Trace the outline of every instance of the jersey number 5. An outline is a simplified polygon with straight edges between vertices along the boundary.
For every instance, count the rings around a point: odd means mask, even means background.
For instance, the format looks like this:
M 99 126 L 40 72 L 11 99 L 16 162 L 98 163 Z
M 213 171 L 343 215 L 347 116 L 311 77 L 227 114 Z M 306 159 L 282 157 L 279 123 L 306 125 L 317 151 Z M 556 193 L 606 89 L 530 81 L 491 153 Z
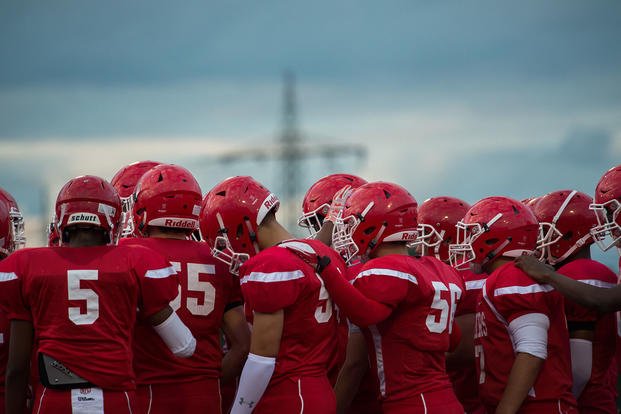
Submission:
M 79 306 L 68 308 L 68 317 L 75 325 L 85 325 L 92 324 L 99 318 L 99 308 L 98 295 L 91 289 L 85 288 L 81 288 L 81 280 L 98 280 L 98 270 L 68 270 L 67 278 L 68 284 L 68 299 L 71 301 L 82 300 L 86 302 L 86 311 L 84 314 Z
M 448 328 L 448 333 L 452 332 L 453 321 L 457 302 L 461 296 L 462 292 L 458 286 L 449 282 L 448 288 L 443 282 L 437 281 L 432 281 L 432 285 L 434 289 L 434 297 L 431 306 L 431 311 L 428 315 L 426 321 L 426 325 L 430 332 L 435 333 L 443 333 Z M 448 299 L 443 298 L 443 292 L 445 292 L 444 296 Z

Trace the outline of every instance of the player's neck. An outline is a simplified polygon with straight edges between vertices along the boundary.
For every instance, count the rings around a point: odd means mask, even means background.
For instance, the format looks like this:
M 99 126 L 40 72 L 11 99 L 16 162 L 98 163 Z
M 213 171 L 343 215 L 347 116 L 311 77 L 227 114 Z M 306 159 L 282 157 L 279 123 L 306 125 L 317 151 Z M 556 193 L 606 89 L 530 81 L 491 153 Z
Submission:
M 257 237 L 260 250 L 264 250 L 265 249 L 276 245 L 286 240 L 292 239 L 293 237 L 282 225 L 275 220 L 273 220 L 268 223 L 262 224 L 258 227 L 257 233 Z
M 591 259 L 591 255 L 590 246 L 585 246 L 566 259 L 561 262 L 555 264 L 554 267 L 558 269 L 559 268 L 575 260 L 582 259 Z
M 173 239 L 186 240 L 188 239 L 187 233 L 184 230 L 183 232 L 179 231 L 168 231 L 168 229 L 163 229 L 156 227 L 148 227 L 148 237 Z
M 494 272 L 497 269 L 505 264 L 513 261 L 515 259 L 504 257 L 500 257 L 492 262 L 486 265 L 485 265 L 483 269 L 485 273 L 490 274 Z
M 371 255 L 371 258 L 375 258 L 389 255 L 394 254 L 404 255 L 408 255 L 408 250 L 406 244 L 402 243 L 381 243 Z

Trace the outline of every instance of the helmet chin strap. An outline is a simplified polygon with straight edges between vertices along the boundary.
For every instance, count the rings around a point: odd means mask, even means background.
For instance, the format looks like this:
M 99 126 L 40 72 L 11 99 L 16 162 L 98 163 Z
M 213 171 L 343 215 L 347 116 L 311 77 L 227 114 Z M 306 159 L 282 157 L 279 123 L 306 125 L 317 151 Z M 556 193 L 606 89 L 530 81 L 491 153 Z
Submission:
M 381 237 L 385 231 L 387 227 L 387 223 L 383 223 L 379 230 L 377 234 L 369 243 L 366 250 L 364 255 L 368 257 L 372 249 L 376 246 L 378 241 Z
M 592 236 L 590 233 L 588 233 L 575 242 L 576 243 L 561 256 L 558 258 L 553 258 L 549 255 L 548 262 L 553 265 L 562 262 L 572 255 L 575 251 L 583 246 Z M 549 245 L 548 248 L 549 250 Z
M 439 260 L 442 260 L 439 253 L 440 249 L 440 247 L 444 239 L 445 230 L 441 230 L 441 231 L 439 234 L 439 242 L 435 244 L 434 249 L 434 253 L 435 257 Z
M 509 237 L 495 249 L 487 255 L 481 264 L 481 266 L 483 266 L 488 263 L 492 261 L 498 254 L 498 253 L 508 245 L 510 244 L 512 240 L 511 237 Z

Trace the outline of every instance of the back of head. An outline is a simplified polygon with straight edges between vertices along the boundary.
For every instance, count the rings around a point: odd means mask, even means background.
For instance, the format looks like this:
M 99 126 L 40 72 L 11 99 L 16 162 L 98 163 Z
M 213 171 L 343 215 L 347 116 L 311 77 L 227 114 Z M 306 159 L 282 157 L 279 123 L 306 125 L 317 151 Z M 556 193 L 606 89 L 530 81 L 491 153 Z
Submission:
M 548 263 L 553 264 L 561 263 L 570 257 L 583 247 L 590 246 L 594 241 L 590 231 L 598 224 L 594 213 L 589 207 L 592 202 L 591 196 L 574 190 L 560 190 L 541 196 L 533 207 L 533 211 L 540 224 L 540 235 L 537 248 Z
M 506 197 L 489 197 L 481 200 L 472 206 L 461 221 L 457 225 L 457 243 L 449 246 L 450 260 L 452 265 L 457 268 L 464 268 L 471 263 L 482 266 L 490 264 L 502 256 L 511 257 L 516 257 L 525 252 L 531 252 L 536 248 L 539 228 L 537 220 L 531 210 L 519 201 Z
M 590 207 L 595 211 L 598 224 L 593 230 L 593 235 L 598 246 L 605 251 L 616 245 L 619 246 L 621 239 L 621 165 L 609 169 L 600 179 L 595 190 L 594 202 Z
M 20 209 L 14 197 L 7 191 L 0 187 L 0 203 L 4 204 L 8 211 L 10 219 L 11 226 L 10 230 L 11 234 L 11 245 L 12 243 L 11 251 L 24 247 L 26 243 L 24 219 Z
M 135 228 L 135 233 L 141 236 L 147 236 L 149 227 L 157 227 L 169 229 L 175 229 L 187 233 L 188 237 L 194 230 L 198 229 L 200 208 L 202 193 L 200 186 L 194 177 L 187 169 L 177 165 L 161 164 L 152 168 L 141 177 L 135 188 L 132 209 L 133 221 Z
M 331 174 L 320 179 L 311 186 L 305 195 L 302 204 L 302 210 L 303 214 L 298 218 L 298 225 L 308 229 L 313 237 L 320 229 L 331 205 L 335 194 L 346 186 L 353 188 L 359 187 L 367 182 L 363 179 L 357 176 L 349 174 Z
M 448 246 L 456 241 L 457 233 L 456 225 L 463 218 L 471 206 L 463 200 L 457 198 L 445 196 L 438 196 L 426 200 L 419 206 L 417 211 L 418 221 L 417 237 L 413 244 L 414 247 L 420 248 L 423 255 L 432 255 L 441 261 L 448 262 L 449 258 Z
M 380 244 L 390 242 L 411 243 L 416 238 L 417 222 L 417 203 L 413 196 L 405 189 L 397 184 L 386 182 L 372 182 L 363 185 L 354 190 L 346 202 L 342 219 L 336 222 L 333 237 L 333 248 L 339 252 L 349 264 L 357 256 L 366 259 L 370 257 Z
M 71 228 L 88 228 L 101 230 L 105 233 L 107 244 L 116 244 L 121 228 L 121 202 L 117 192 L 107 181 L 99 177 L 90 175 L 83 175 L 70 180 L 63 186 L 57 197 L 55 205 L 56 228 L 63 242 L 68 241 Z
M 200 227 L 203 238 L 214 250 L 214 255 L 231 266 L 237 266 L 231 261 L 237 259 L 241 253 L 245 257 L 256 255 L 260 250 L 257 235 L 259 226 L 269 213 L 277 210 L 280 203 L 278 198 L 259 182 L 248 176 L 235 176 L 222 181 L 206 194 L 202 202 L 200 217 Z

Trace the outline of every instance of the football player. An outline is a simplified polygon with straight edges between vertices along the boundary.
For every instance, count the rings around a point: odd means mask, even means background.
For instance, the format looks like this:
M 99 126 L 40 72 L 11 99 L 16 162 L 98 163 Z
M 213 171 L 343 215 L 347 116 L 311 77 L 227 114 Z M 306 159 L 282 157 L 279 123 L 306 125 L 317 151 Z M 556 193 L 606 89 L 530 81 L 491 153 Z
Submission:
M 450 246 L 451 262 L 460 267 L 474 264 L 488 274 L 482 289 L 483 299 L 477 305 L 474 338 L 477 371 L 480 397 L 489 413 L 577 413 L 575 400 L 571 392 L 572 382 L 569 351 L 569 342 L 563 307 L 563 298 L 551 288 L 534 284 L 529 277 L 513 265 L 513 259 L 520 254 L 532 252 L 536 247 L 539 230 L 538 222 L 531 210 L 519 201 L 504 197 L 488 197 L 478 202 L 469 209 L 463 220 L 458 223 L 457 243 Z
M 191 358 L 181 359 L 174 357 L 146 319 L 137 324 L 134 337 L 134 368 L 136 372 L 138 388 L 137 393 L 142 412 L 156 413 L 196 413 L 208 407 L 213 414 L 220 414 L 220 400 L 219 377 L 225 382 L 230 381 L 240 373 L 248 351 L 250 334 L 243 310 L 238 280 L 223 263 L 213 258 L 208 244 L 190 240 L 191 233 L 197 229 L 202 197 L 200 186 L 192 174 L 184 168 L 176 165 L 160 164 L 147 171 L 137 183 L 133 197 L 132 210 L 135 237 L 121 240 L 120 245 L 141 245 L 157 251 L 174 266 L 180 281 L 179 293 L 171 304 L 183 322 L 189 327 L 197 341 L 196 351 Z M 220 343 L 220 328 L 225 331 L 229 340 L 229 350 L 223 361 Z
M 132 163 L 121 168 L 113 177 L 110 182 L 119 194 L 122 203 L 123 217 L 123 228 L 121 233 L 121 237 L 132 237 L 134 231 L 132 211 L 133 195 L 136 185 L 143 174 L 152 168 L 160 164 L 159 162 L 146 160 L 148 161 L 140 161 Z
M 601 313 L 621 310 L 621 285 L 609 289 L 578 282 L 555 271 L 554 267 L 541 263 L 529 256 L 517 258 L 516 265 L 539 283 L 551 284 L 554 288 L 573 301 L 582 305 L 596 310 Z M 595 241 L 602 250 L 607 250 L 613 247 L 621 248 L 621 165 L 609 169 L 600 179 L 595 190 L 594 203 L 590 206 L 596 213 L 598 224 L 592 232 Z
M 554 266 L 559 273 L 576 280 L 596 286 L 610 288 L 616 285 L 617 277 L 608 267 L 591 259 L 590 248 L 594 241 L 590 230 L 597 225 L 595 214 L 589 207 L 592 202 L 591 196 L 577 191 L 561 190 L 542 196 L 533 208 L 536 217 L 540 223 L 542 237 L 539 241 L 538 248 L 546 262 Z M 614 314 L 599 314 L 567 300 L 564 306 L 569 328 L 573 384 L 573 392 L 578 401 L 578 406 L 580 413 L 614 412 L 616 405 L 616 385 L 617 367 L 614 363 L 615 349 L 612 345 L 616 340 L 616 319 Z
M 0 263 L 0 303 L 11 321 L 11 337 L 6 386 L 6 413 L 22 414 L 34 337 L 39 364 L 40 383 L 36 388 L 34 412 L 66 414 L 75 412 L 135 413 L 134 379 L 131 356 L 131 338 L 138 308 L 141 317 L 149 320 L 172 352 L 179 357 L 189 357 L 193 353 L 196 341 L 168 304 L 176 296 L 178 283 L 171 265 L 155 252 L 140 246 L 115 246 L 121 223 L 121 203 L 116 190 L 102 178 L 86 175 L 71 180 L 60 190 L 55 204 L 56 224 L 64 246 L 27 249 L 16 251 Z
M 377 374 L 382 404 L 382 411 L 389 414 L 439 412 L 450 414 L 464 412 L 455 395 L 445 369 L 445 354 L 449 349 L 449 337 L 452 330 L 456 304 L 464 289 L 461 277 L 451 267 L 432 257 L 410 257 L 406 246 L 415 239 L 417 228 L 417 202 L 405 189 L 396 184 L 384 182 L 373 182 L 357 187 L 347 200 L 341 219 L 337 220 L 333 241 L 334 248 L 350 262 L 360 256 L 364 263 L 352 284 L 328 266 L 323 274 L 326 286 L 339 307 L 352 322 L 363 329 L 370 353 L 371 368 Z
M 447 370 L 457 397 L 468 414 L 475 413 L 483 413 L 484 409 L 478 395 L 478 391 L 474 353 L 474 325 L 476 309 L 476 303 L 482 298 L 481 289 L 486 275 L 474 273 L 468 269 L 462 269 L 460 273 L 465 283 L 465 290 L 456 309 L 455 322 L 459 327 L 461 334 L 461 340 L 458 347 L 451 353 L 447 355 Z M 418 232 L 417 237 L 412 246 L 424 256 L 433 256 L 445 263 L 449 264 L 449 245 L 455 243 L 457 235 L 457 223 L 462 220 L 468 210 L 471 206 L 466 202 L 457 198 L 445 196 L 437 196 L 424 201 L 418 208 Z
M 15 214 L 20 209 L 15 209 L 16 204 L 12 196 L 4 190 L 0 189 L 0 228 L 0 262 L 21 245 L 15 241 L 14 237 L 18 232 L 14 218 Z M 8 347 L 10 339 L 10 324 L 5 312 L 0 309 L 0 412 L 4 414 L 5 378 L 8 357 Z
M 244 366 L 231 413 L 291 413 L 330 414 L 335 412 L 334 392 L 327 377 L 327 366 L 334 349 L 337 327 L 331 299 L 317 270 L 292 251 L 315 251 L 332 258 L 336 266 L 340 259 L 335 252 L 317 240 L 292 240 L 291 234 L 276 220 L 275 213 L 279 206 L 278 198 L 253 178 L 246 176 L 236 176 L 225 180 L 214 187 L 203 199 L 200 221 L 202 235 L 214 249 L 214 255 L 227 262 L 233 271 L 238 271 L 248 319 L 252 321 L 250 353 Z M 344 263 L 339 266 L 344 272 Z
M 377 380 L 373 372 L 369 370 L 367 346 L 361 331 L 358 327 L 348 323 L 347 319 L 338 313 L 338 308 L 336 308 L 339 325 L 339 333 L 336 352 L 331 362 L 329 373 L 330 382 L 334 384 L 337 401 L 337 413 L 366 414 L 374 414 L 381 413 L 377 390 Z M 332 242 L 332 234 L 335 221 L 342 213 L 346 199 L 354 189 L 366 183 L 365 179 L 349 174 L 331 174 L 320 179 L 310 187 L 305 196 L 302 205 L 303 215 L 299 218 L 298 223 L 301 227 L 307 228 L 311 236 L 330 246 Z M 348 276 L 351 281 L 355 278 L 359 265 L 348 266 Z
M 22 248 L 26 245 L 24 219 L 20 209 L 14 197 L 7 191 L 0 187 L 0 202 L 4 203 L 8 208 L 11 225 L 10 229 L 12 242 L 14 250 Z

